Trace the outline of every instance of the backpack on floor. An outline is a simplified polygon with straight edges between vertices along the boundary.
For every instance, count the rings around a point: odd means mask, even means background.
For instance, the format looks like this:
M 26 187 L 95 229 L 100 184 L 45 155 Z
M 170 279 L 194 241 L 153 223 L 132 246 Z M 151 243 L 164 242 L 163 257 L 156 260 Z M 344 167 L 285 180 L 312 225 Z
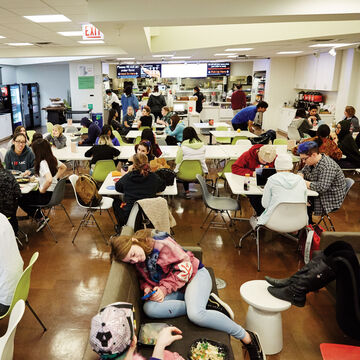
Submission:
M 320 238 L 323 231 L 325 231 L 321 226 L 317 225 L 313 226 L 314 225 L 307 225 L 300 233 L 298 245 L 299 252 L 300 252 L 306 265 L 312 257 L 313 250 L 314 251 L 320 250 Z
M 102 196 L 98 192 L 97 182 L 89 175 L 85 174 L 81 174 L 76 183 L 75 188 L 80 204 L 84 206 L 91 207 L 97 207 L 101 204 Z

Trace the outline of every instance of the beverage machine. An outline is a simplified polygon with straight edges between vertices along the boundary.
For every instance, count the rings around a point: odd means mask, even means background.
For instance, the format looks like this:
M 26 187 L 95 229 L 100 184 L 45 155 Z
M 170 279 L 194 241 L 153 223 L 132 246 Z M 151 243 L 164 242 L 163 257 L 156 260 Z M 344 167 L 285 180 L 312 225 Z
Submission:
M 20 89 L 20 84 L 14 84 L 10 85 L 0 85 L 0 108 L 2 113 L 7 113 L 5 112 L 11 113 L 12 122 L 12 126 L 13 130 L 18 126 L 23 124 L 23 119 L 21 102 Z
M 21 94 L 23 107 L 24 117 L 24 124 L 27 129 L 33 129 L 37 127 L 41 126 L 40 100 L 39 83 L 28 83 L 26 84 L 21 84 Z

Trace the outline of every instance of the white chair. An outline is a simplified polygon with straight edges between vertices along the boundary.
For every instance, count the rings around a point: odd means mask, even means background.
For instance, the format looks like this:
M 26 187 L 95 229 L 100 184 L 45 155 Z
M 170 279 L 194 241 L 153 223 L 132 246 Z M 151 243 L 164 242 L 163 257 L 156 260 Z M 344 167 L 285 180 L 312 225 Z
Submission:
M 249 149 L 252 145 L 252 144 L 250 140 L 248 139 L 239 139 L 238 141 L 237 139 L 236 145 L 250 146 L 249 147 Z
M 4 162 L 5 158 L 5 156 L 8 150 L 5 148 L 0 148 L 0 161 L 3 162 Z
M 257 270 L 260 271 L 260 243 L 259 245 L 260 238 L 259 233 L 261 228 L 265 228 L 282 234 L 293 239 L 295 238 L 288 234 L 294 232 L 298 231 L 303 228 L 308 224 L 308 220 L 307 207 L 306 203 L 296 203 L 284 202 L 277 205 L 266 224 L 262 225 L 256 225 L 256 227 L 252 229 L 242 236 L 239 241 L 239 247 L 242 248 L 242 240 L 251 234 L 256 234 L 257 258 Z
M 287 135 L 288 133 L 288 139 L 291 140 L 300 141 L 301 137 L 298 130 L 295 126 L 290 126 L 289 125 Z
M 79 177 L 79 176 L 74 174 L 70 175 L 69 179 L 72 185 L 77 203 L 80 207 L 87 210 L 80 223 L 73 238 L 72 243 L 74 243 L 76 237 L 81 227 L 85 227 L 89 225 L 95 224 L 103 237 L 106 243 L 108 243 L 102 231 L 95 218 L 94 213 L 99 210 L 101 215 L 101 210 L 106 210 L 108 213 L 110 218 L 114 225 L 115 225 L 114 221 L 109 211 L 112 207 L 113 199 L 109 197 L 103 197 L 99 207 L 88 207 L 81 204 L 77 196 L 76 189 L 76 183 Z
M 0 338 L 0 360 L 12 360 L 14 351 L 14 340 L 16 329 L 18 324 L 22 318 L 25 310 L 25 304 L 24 300 L 19 300 L 15 305 L 12 310 L 9 321 L 7 330 L 5 334 Z

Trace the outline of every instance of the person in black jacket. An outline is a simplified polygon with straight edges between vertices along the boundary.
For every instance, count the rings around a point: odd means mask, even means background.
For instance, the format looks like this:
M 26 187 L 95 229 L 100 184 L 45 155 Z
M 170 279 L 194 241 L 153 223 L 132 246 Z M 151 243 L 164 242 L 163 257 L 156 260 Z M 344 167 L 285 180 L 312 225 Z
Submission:
M 355 141 L 350 132 L 351 122 L 347 120 L 342 120 L 337 124 L 335 132 L 336 132 L 338 141 L 338 146 L 346 157 L 346 159 L 340 159 L 339 164 L 341 168 L 356 168 L 360 166 L 360 153 Z
M 21 192 L 20 187 L 14 176 L 12 175 L 10 171 L 4 169 L 2 164 L 0 161 L 0 213 L 4 214 L 8 219 L 13 228 L 15 235 L 17 234 L 18 230 L 18 224 L 16 216 L 16 212 L 18 207 L 18 200 L 21 196 Z
M 203 102 L 205 102 L 205 98 L 202 92 L 200 92 L 200 88 L 197 86 L 194 87 L 194 92 L 193 96 L 197 97 L 196 98 L 196 112 L 200 114 L 203 108 Z
M 154 92 L 152 93 L 151 94 L 147 103 L 151 110 L 151 113 L 154 115 L 155 119 L 155 123 L 158 118 L 161 119 L 162 115 L 161 113 L 161 109 L 165 106 L 166 106 L 166 102 L 164 97 L 159 91 L 159 90 L 158 86 L 154 86 Z
M 88 128 L 88 135 L 86 139 L 78 142 L 80 143 L 77 144 L 84 146 L 91 146 L 95 144 L 96 138 L 100 135 L 101 131 L 101 130 L 98 125 L 94 122 L 93 122 L 86 117 L 83 117 L 80 122 L 82 126 Z
M 90 166 L 96 164 L 97 161 L 102 160 L 113 160 L 115 156 L 116 157 L 119 156 L 120 152 L 118 149 L 114 148 L 111 139 L 108 135 L 101 135 L 100 137 L 97 145 L 95 145 L 87 151 L 85 153 L 85 157 L 93 157 L 90 161 Z
M 118 223 L 115 227 L 116 234 L 120 234 L 122 226 L 126 224 L 132 208 L 134 204 L 137 200 L 148 198 L 154 198 L 156 194 L 165 190 L 166 186 L 165 182 L 160 177 L 154 173 L 150 172 L 148 160 L 146 155 L 138 153 L 133 156 L 133 170 L 123 175 L 115 185 L 116 192 L 123 193 L 123 202 L 119 199 L 115 199 L 113 203 L 113 210 Z

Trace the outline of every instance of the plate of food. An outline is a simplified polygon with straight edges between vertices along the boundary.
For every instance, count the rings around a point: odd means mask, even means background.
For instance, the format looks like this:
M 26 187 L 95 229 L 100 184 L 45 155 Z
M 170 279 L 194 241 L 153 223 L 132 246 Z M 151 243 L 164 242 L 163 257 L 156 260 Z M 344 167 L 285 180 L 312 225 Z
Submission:
M 16 180 L 19 184 L 23 184 L 28 183 L 30 182 L 30 178 L 20 177 L 21 178 L 17 178 Z
M 21 171 L 17 170 L 10 170 L 11 174 L 15 176 L 18 175 L 22 174 L 21 173 Z
M 188 357 L 191 360 L 229 360 L 229 352 L 228 347 L 224 344 L 222 344 L 212 340 L 201 338 L 194 341 L 190 347 Z

